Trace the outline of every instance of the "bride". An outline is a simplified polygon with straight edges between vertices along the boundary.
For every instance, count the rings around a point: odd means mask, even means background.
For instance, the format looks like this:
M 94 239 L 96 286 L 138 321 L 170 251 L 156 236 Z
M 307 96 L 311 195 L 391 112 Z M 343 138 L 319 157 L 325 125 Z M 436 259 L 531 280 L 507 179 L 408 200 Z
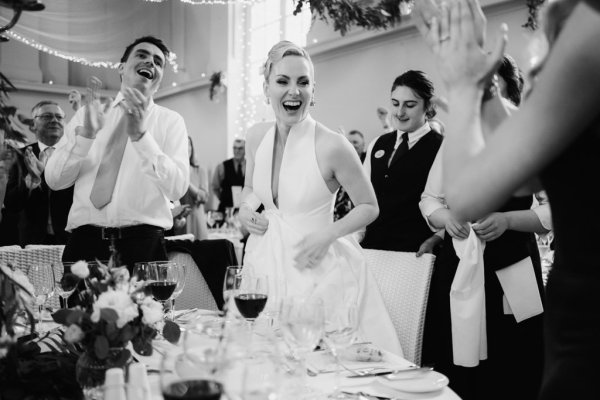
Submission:
M 308 112 L 310 106 L 314 105 L 314 67 L 307 51 L 290 42 L 282 40 L 271 49 L 264 67 L 264 92 L 275 113 L 276 123 L 266 132 L 250 132 L 246 140 L 247 168 L 239 219 L 250 233 L 243 264 L 253 272 L 267 275 L 269 282 L 269 298 L 266 310 L 276 310 L 281 299 L 288 296 L 312 296 L 320 298 L 329 306 L 339 304 L 357 304 L 360 337 L 397 354 L 402 354 L 398 339 L 375 282 L 367 268 L 361 248 L 350 235 L 373 221 L 378 216 L 378 207 L 373 189 L 350 142 L 342 135 L 334 132 L 312 119 Z M 342 219 L 333 223 L 333 209 L 335 194 L 342 185 L 356 207 Z M 256 212 L 261 204 L 265 207 L 262 213 Z

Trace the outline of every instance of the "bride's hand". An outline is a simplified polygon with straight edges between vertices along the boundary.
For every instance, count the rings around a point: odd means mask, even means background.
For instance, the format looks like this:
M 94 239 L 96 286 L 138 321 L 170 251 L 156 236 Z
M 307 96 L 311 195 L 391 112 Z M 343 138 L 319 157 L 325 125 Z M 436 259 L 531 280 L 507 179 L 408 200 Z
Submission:
M 238 219 L 242 225 L 250 234 L 263 235 L 266 231 L 268 227 L 269 222 L 267 218 L 245 206 L 242 206 L 239 211 L 238 215 Z
M 507 39 L 506 32 L 506 27 L 503 23 L 500 38 L 497 42 L 494 51 L 490 53 L 484 50 L 486 22 L 481 9 L 477 0 L 453 0 L 449 6 L 445 3 L 433 11 L 432 0 L 426 0 L 419 8 L 417 15 L 417 25 L 429 46 L 437 58 L 438 69 L 444 81 L 450 89 L 478 86 L 482 90 L 500 65 Z
M 318 267 L 325 256 L 330 246 L 335 239 L 330 236 L 327 232 L 319 231 L 321 232 L 312 233 L 308 235 L 297 244 L 296 249 L 296 255 L 294 259 L 296 268 L 300 270 L 307 268 L 309 269 Z

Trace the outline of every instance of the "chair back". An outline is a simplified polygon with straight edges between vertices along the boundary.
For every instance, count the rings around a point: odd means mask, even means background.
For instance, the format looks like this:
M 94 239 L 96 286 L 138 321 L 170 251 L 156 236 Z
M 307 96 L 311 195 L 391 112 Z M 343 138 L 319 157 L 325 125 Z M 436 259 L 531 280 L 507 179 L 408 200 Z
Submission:
M 50 264 L 53 266 L 55 281 L 60 283 L 63 273 L 63 269 L 61 261 L 64 245 L 27 245 L 24 249 L 17 246 L 13 246 L 0 248 L 0 263 L 11 263 L 26 274 L 30 265 L 41 264 Z M 60 308 L 59 297 L 56 293 L 49 300 L 48 298 L 46 305 L 54 309 Z
M 168 255 L 169 260 L 184 266 L 186 274 L 186 281 L 182 291 L 175 301 L 175 309 L 184 309 L 197 308 L 211 310 L 218 310 L 215 300 L 199 268 L 190 254 L 183 252 L 170 252 Z
M 430 284 L 435 256 L 426 254 L 418 258 L 412 253 L 365 249 L 364 251 L 368 267 L 376 281 L 382 296 L 383 300 L 399 338 L 405 358 L 420 366 L 425 318 Z

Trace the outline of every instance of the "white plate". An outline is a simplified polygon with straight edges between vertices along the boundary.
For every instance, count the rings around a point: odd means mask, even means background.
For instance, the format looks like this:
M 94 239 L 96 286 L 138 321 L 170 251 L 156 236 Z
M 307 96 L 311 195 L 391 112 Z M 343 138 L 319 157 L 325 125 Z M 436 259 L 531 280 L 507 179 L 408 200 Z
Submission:
M 431 392 L 440 390 L 449 384 L 449 379 L 444 375 L 436 371 L 431 371 L 423 373 L 415 372 L 414 374 L 406 372 L 398 375 L 388 375 L 382 378 L 379 378 L 380 382 L 387 386 L 400 391 L 414 393 Z

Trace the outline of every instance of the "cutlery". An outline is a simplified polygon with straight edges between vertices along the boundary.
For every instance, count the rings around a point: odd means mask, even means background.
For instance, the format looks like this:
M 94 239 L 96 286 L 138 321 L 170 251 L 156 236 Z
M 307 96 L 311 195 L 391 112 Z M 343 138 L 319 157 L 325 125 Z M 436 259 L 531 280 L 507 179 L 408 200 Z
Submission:
M 379 376 L 392 375 L 401 374 L 405 372 L 415 372 L 422 373 L 432 371 L 433 367 L 411 367 L 403 369 L 376 372 L 372 372 L 360 375 L 359 374 L 353 375 L 348 376 L 348 378 L 352 378 L 369 377 Z
M 198 311 L 198 308 L 191 308 L 193 309 L 186 310 L 182 312 L 175 316 L 175 320 L 182 318 L 182 317 L 195 312 Z

